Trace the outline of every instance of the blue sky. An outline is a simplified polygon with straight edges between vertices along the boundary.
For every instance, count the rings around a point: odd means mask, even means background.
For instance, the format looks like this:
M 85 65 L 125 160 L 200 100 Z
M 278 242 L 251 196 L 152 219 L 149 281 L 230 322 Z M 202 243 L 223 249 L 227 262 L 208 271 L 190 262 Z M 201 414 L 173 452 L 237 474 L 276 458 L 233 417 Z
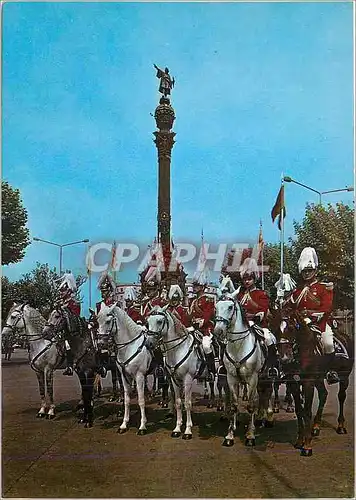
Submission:
M 203 225 L 206 241 L 255 241 L 262 218 L 265 241 L 278 242 L 279 230 L 271 223 L 270 212 L 280 186 L 281 172 L 319 190 L 342 188 L 353 184 L 353 68 L 352 3 L 303 3 L 6 3 L 3 7 L 3 178 L 19 189 L 28 212 L 30 235 L 61 243 L 87 238 L 92 242 L 116 240 L 150 244 L 156 233 L 157 155 L 152 133 L 156 129 L 152 114 L 159 100 L 158 85 L 153 64 L 168 66 L 176 81 L 172 101 L 176 114 L 174 129 L 177 135 L 172 155 L 172 200 L 173 236 L 178 241 L 198 241 Z M 36 261 L 58 265 L 58 250 L 48 245 L 33 242 L 21 263 L 4 267 L 4 273 L 13 279 L 34 268 Z M 286 237 L 293 235 L 292 221 L 303 217 L 306 202 L 316 201 L 318 196 L 290 183 L 286 188 Z M 64 267 L 84 272 L 84 245 L 64 249 Z M 330 203 L 340 200 L 352 203 L 352 192 L 325 196 Z M 136 274 L 129 270 L 120 276 L 123 281 L 136 279 Z

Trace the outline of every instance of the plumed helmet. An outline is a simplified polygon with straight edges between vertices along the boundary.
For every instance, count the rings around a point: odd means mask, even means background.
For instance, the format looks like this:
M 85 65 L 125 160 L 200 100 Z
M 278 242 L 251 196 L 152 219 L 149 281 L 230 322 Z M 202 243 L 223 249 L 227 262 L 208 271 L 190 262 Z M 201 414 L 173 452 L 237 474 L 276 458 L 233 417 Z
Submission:
M 113 279 L 108 273 L 107 271 L 106 271 L 102 273 L 98 281 L 98 289 L 102 290 L 104 289 L 108 289 L 115 290 L 116 286 L 116 285 Z
M 77 292 L 77 287 L 75 279 L 72 273 L 64 273 L 64 274 L 60 279 L 59 291 L 60 290 L 68 289 L 73 292 Z
M 305 268 L 317 269 L 318 265 L 318 258 L 315 249 L 312 247 L 307 247 L 302 250 L 302 251 L 298 261 L 298 269 L 300 274 Z
M 168 297 L 170 300 L 174 297 L 178 297 L 177 296 L 181 299 L 183 298 L 183 293 L 179 285 L 175 284 L 173 285 L 171 285 L 170 288 L 169 292 Z
M 242 264 L 239 269 L 241 278 L 246 274 L 254 274 L 255 278 L 259 278 L 259 271 L 257 263 L 255 259 L 248 257 L 247 257 Z
M 161 280 L 161 274 L 159 270 L 156 266 L 150 266 L 147 272 L 146 271 L 145 279 L 148 283 L 149 284 L 151 282 L 156 282 L 156 286 Z
M 124 295 L 124 297 L 123 297 L 125 301 L 129 300 L 133 301 L 137 300 L 137 296 L 135 288 L 130 286 L 130 287 L 125 288 Z

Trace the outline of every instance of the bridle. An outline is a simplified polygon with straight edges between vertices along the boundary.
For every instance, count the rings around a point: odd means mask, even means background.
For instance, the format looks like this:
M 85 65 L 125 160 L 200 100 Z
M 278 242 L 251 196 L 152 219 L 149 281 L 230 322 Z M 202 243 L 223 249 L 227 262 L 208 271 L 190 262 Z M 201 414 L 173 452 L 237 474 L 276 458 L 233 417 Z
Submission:
M 34 341 L 41 340 L 46 336 L 42 332 L 39 334 L 32 334 L 20 333 L 22 329 L 26 332 L 27 328 L 26 323 L 24 316 L 24 307 L 28 304 L 22 304 L 20 308 L 13 311 L 19 313 L 14 324 L 5 323 L 4 328 L 10 329 L 13 334 L 17 335 L 21 338 L 26 338 L 29 342 Z M 17 327 L 18 323 L 22 320 L 23 322 L 23 327 Z
M 147 329 L 145 334 L 149 337 L 154 337 L 158 338 L 157 347 L 163 347 L 165 352 L 167 352 L 179 346 L 188 338 L 188 334 L 186 334 L 182 337 L 180 336 L 173 339 L 167 340 L 163 340 L 163 332 L 166 327 L 168 331 L 169 323 L 168 318 L 166 313 L 162 311 L 153 311 L 149 316 L 162 316 L 164 319 L 161 329 L 158 331 Z M 176 341 L 179 340 L 181 341 L 179 343 L 168 348 L 167 349 L 167 345 Z
M 229 297 L 223 297 L 218 301 L 229 301 L 233 303 L 233 309 L 230 318 L 225 318 L 221 316 L 216 316 L 215 323 L 219 323 L 220 322 L 226 325 L 226 341 L 234 342 L 245 339 L 250 332 L 250 327 L 245 330 L 238 332 L 231 331 L 230 328 L 238 310 L 238 304 L 233 298 Z M 238 336 L 234 339 L 228 338 L 228 334 Z M 242 338 L 241 335 L 245 335 Z M 240 310 L 241 312 L 241 307 Z

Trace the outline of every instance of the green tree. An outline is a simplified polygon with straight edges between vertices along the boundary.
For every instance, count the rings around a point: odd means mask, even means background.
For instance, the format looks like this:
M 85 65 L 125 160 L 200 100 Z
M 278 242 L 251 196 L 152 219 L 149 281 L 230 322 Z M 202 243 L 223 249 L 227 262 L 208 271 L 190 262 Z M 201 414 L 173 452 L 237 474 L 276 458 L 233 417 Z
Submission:
M 11 187 L 8 182 L 2 181 L 2 264 L 5 265 L 21 261 L 24 256 L 26 247 L 30 244 L 29 235 L 29 231 L 26 225 L 28 219 L 26 210 L 23 206 L 19 190 Z
M 2 317 L 6 319 L 8 312 L 15 300 L 21 303 L 26 302 L 39 310 L 44 317 L 48 317 L 49 313 L 53 310 L 55 303 L 59 297 L 58 292 L 58 281 L 59 276 L 54 269 L 50 269 L 48 264 L 43 264 L 37 263 L 36 268 L 32 271 L 23 275 L 17 282 L 10 282 L 7 277 L 2 277 L 2 293 L 3 297 L 2 304 Z M 79 275 L 76 279 L 78 288 L 83 284 L 86 278 Z M 79 289 L 77 295 L 78 300 L 81 299 Z
M 354 209 L 342 203 L 338 203 L 334 206 L 329 203 L 327 206 L 308 204 L 304 218 L 302 222 L 294 222 L 295 237 L 290 239 L 291 248 L 295 259 L 298 259 L 303 247 L 314 247 L 317 253 L 319 261 L 319 276 L 323 279 L 334 281 L 334 307 L 342 309 L 353 309 L 354 299 Z

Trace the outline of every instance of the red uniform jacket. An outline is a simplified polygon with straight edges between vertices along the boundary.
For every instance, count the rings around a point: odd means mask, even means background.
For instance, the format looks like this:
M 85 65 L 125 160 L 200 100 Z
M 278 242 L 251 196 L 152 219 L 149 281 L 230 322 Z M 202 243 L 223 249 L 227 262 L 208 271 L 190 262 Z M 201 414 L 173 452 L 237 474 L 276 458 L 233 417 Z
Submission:
M 313 324 L 317 324 L 323 333 L 324 332 L 328 318 L 332 310 L 333 298 L 333 283 L 323 283 L 316 281 L 308 285 L 298 287 L 292 294 L 291 301 L 295 306 L 296 310 L 305 312 Z M 324 313 L 318 315 L 317 313 Z
M 103 303 L 107 306 L 110 306 L 114 304 L 115 302 L 115 301 L 113 297 L 109 297 L 97 303 L 96 304 L 96 313 L 98 314 L 100 312 L 101 306 Z
M 204 294 L 192 300 L 189 311 L 190 318 L 192 325 L 198 327 L 196 328 L 205 335 L 209 335 L 212 331 L 214 327 L 213 321 L 215 314 L 215 306 L 213 298 Z M 202 321 L 202 326 L 199 325 L 199 320 Z
M 143 323 L 143 319 L 139 307 L 135 305 L 132 305 L 132 306 L 126 309 L 126 312 L 131 319 L 137 323 Z
M 142 306 L 142 310 L 141 315 L 145 318 L 147 318 L 149 314 L 150 314 L 154 307 L 159 306 L 159 307 L 163 307 L 167 302 L 162 299 L 158 294 L 157 296 L 152 299 L 151 299 L 144 304 Z
M 81 306 L 79 302 L 75 299 L 73 298 L 71 298 L 65 302 L 64 305 L 66 307 L 75 315 L 78 316 L 80 316 L 81 312 Z
M 256 322 L 263 327 L 267 327 L 267 314 L 269 306 L 269 299 L 265 291 L 257 289 L 249 290 L 241 290 L 237 296 L 237 300 L 239 301 L 245 312 L 248 320 Z M 260 322 L 257 316 L 255 315 L 259 313 L 264 313 Z
M 190 326 L 190 321 L 187 308 L 181 305 L 175 306 L 171 306 L 171 304 L 168 308 L 169 311 L 176 316 L 177 316 L 181 323 L 186 327 Z

